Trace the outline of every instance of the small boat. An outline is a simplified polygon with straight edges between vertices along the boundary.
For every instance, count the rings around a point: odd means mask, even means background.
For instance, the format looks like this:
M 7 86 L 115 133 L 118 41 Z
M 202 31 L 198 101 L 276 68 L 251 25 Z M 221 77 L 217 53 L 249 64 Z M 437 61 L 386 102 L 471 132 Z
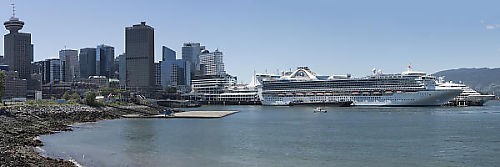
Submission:
M 318 107 L 314 109 L 314 112 L 321 112 L 326 113 L 327 111 L 327 110 L 321 107 Z

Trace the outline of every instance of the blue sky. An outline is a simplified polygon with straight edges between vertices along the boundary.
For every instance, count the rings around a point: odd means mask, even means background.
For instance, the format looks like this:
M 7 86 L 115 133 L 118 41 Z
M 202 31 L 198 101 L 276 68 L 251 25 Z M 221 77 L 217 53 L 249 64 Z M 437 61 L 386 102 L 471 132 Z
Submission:
M 166 0 L 151 1 L 123 0 L 16 0 L 17 16 L 26 23 L 22 31 L 32 33 L 32 40 L 35 45 L 35 60 L 41 60 L 51 57 L 57 57 L 59 50 L 65 47 L 75 49 L 105 44 L 114 46 L 117 55 L 124 51 L 124 28 L 143 21 L 155 28 L 156 61 L 161 59 L 161 46 L 170 47 L 177 52 L 179 59 L 182 42 L 200 42 L 211 50 L 218 48 L 224 53 L 226 69 L 230 74 L 237 75 L 241 81 L 249 82 L 254 70 L 258 72 L 274 72 L 307 65 L 314 71 L 321 74 L 339 74 L 350 73 L 356 76 L 367 76 L 373 68 L 381 69 L 386 73 L 395 73 L 404 70 L 409 62 L 417 70 L 433 73 L 445 69 L 468 67 L 500 67 L 500 1 L 421 0 L 417 1 L 387 0 L 372 1 L 351 0 L 347 1 L 321 0 L 294 1 L 290 0 L 180 0 L 176 1 Z M 2 0 L 0 7 L 0 16 L 5 22 L 11 15 L 10 0 Z M 4 35 L 8 30 L 2 29 Z

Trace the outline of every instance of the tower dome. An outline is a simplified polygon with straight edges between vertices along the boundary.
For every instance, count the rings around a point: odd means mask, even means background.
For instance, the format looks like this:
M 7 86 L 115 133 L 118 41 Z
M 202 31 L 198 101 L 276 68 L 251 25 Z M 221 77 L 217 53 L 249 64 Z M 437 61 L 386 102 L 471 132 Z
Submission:
M 16 4 L 12 3 L 12 16 L 9 20 L 9 21 L 4 22 L 4 26 L 11 32 L 9 33 L 16 33 L 21 29 L 23 28 L 24 24 L 24 22 L 19 20 L 19 18 L 16 18 L 15 11 L 16 13 L 15 5 Z
M 4 22 L 4 26 L 12 33 L 17 32 L 21 29 L 23 28 L 24 24 L 24 22 L 19 20 L 18 18 L 12 17 L 9 20 L 9 21 Z

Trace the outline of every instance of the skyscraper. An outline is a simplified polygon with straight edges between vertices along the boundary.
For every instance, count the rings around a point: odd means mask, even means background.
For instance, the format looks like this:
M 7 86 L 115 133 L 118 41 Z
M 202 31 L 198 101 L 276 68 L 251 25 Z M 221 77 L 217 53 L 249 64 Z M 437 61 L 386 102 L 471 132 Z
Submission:
M 37 62 L 33 62 L 32 65 L 32 74 L 41 74 L 43 70 L 42 71 L 43 63 L 45 61 L 35 61 Z
M 191 72 L 191 77 L 193 77 L 196 75 L 200 75 L 200 64 L 199 57 L 201 50 L 203 50 L 206 48 L 205 47 L 200 45 L 200 43 L 184 43 L 183 47 L 182 48 L 182 59 L 190 64 Z
M 113 62 L 113 63 L 110 74 L 110 78 L 115 79 L 119 79 L 119 69 L 120 61 L 119 63 L 120 59 L 119 56 L 116 56 Z
M 89 76 L 95 76 L 96 74 L 96 48 L 82 48 L 84 49 L 80 49 L 79 59 L 80 69 L 80 78 L 84 79 L 88 79 Z
M 187 62 L 181 59 L 178 59 L 174 61 L 162 61 L 161 64 L 161 81 L 162 89 L 164 89 L 164 91 L 167 87 L 175 87 L 179 89 L 177 90 L 183 90 L 183 86 L 185 90 L 190 88 L 191 74 L 190 69 L 190 63 Z
M 96 75 L 101 76 L 105 76 L 108 78 L 112 77 L 111 76 L 111 70 L 113 65 L 114 59 L 114 47 L 109 46 L 105 45 L 99 45 L 98 47 L 97 45 L 96 62 Z
M 126 27 L 125 39 L 126 61 L 126 83 L 127 89 L 142 91 L 149 91 L 153 88 L 155 83 L 154 76 L 154 28 L 150 26 L 146 25 L 145 21 L 140 23 L 142 24 L 134 25 L 131 27 Z
M 165 46 L 162 46 L 162 61 L 175 61 L 176 59 L 176 52 L 173 50 Z
M 79 73 L 80 69 L 78 59 L 78 50 L 66 49 L 59 51 L 59 58 L 61 62 L 60 65 L 60 81 L 68 82 L 72 82 L 77 80 L 79 77 Z
M 167 47 L 163 46 L 162 53 L 163 57 L 162 58 L 163 61 L 160 62 L 161 66 L 160 71 L 161 69 L 161 83 L 162 89 L 166 90 L 167 86 L 170 87 L 175 87 L 179 90 L 188 89 L 190 88 L 191 72 L 190 64 L 185 61 L 181 59 L 176 59 L 176 52 L 172 50 Z
M 60 81 L 61 76 L 60 73 L 61 72 L 60 67 L 61 63 L 60 59 L 52 58 L 54 59 L 49 59 L 45 60 L 42 64 L 42 84 L 52 83 L 58 81 Z
M 0 55 L 0 65 L 3 65 L 4 63 L 4 56 L 2 55 Z
M 27 80 L 25 79 L 21 79 L 17 71 L 6 71 L 3 79 L 4 79 L 4 94 L 2 98 L 26 98 L 27 96 Z
M 203 75 L 215 75 L 222 76 L 226 74 L 225 70 L 224 69 L 223 57 L 223 53 L 217 49 L 213 52 L 209 52 L 208 50 L 203 50 L 200 56 L 200 66 L 202 74 Z
M 124 53 L 120 55 L 119 54 L 118 60 L 119 58 L 119 70 L 118 68 L 119 74 L 119 82 L 121 90 L 126 88 L 126 60 L 125 53 Z
M 42 81 L 43 71 L 43 66 L 44 62 L 43 60 L 41 61 L 37 61 L 32 63 L 32 67 L 31 80 L 26 83 L 29 85 L 30 85 L 30 89 L 33 90 L 41 90 Z M 30 92 L 29 90 L 28 92 Z
M 161 85 L 161 64 L 159 63 L 154 63 L 154 75 L 155 83 L 155 87 L 160 87 Z
M 11 32 L 8 34 L 4 35 L 4 46 L 5 64 L 9 65 L 9 70 L 14 71 L 18 71 L 19 77 L 22 79 L 30 79 L 31 69 L 31 63 L 33 60 L 33 46 L 31 43 L 31 33 L 22 33 L 18 31 L 23 28 L 24 22 L 21 21 L 13 15 L 8 21 L 4 22 L 5 27 Z

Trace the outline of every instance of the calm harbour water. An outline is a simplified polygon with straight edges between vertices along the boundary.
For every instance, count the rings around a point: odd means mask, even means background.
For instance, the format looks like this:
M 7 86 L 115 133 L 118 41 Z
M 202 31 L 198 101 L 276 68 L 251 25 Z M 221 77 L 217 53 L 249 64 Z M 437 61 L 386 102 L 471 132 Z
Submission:
M 500 166 L 500 102 L 492 101 L 481 107 L 386 108 L 369 108 L 359 107 L 343 108 L 329 107 L 327 113 L 313 113 L 313 107 L 227 106 L 204 106 L 194 110 L 237 110 L 242 112 L 220 119 L 122 119 L 75 125 L 72 132 L 65 132 L 52 135 L 40 136 L 45 145 L 40 149 L 43 155 L 67 159 L 73 159 L 85 166 L 184 166 L 188 167 L 209 166 L 274 166 L 278 167 L 299 166 L 478 166 Z

